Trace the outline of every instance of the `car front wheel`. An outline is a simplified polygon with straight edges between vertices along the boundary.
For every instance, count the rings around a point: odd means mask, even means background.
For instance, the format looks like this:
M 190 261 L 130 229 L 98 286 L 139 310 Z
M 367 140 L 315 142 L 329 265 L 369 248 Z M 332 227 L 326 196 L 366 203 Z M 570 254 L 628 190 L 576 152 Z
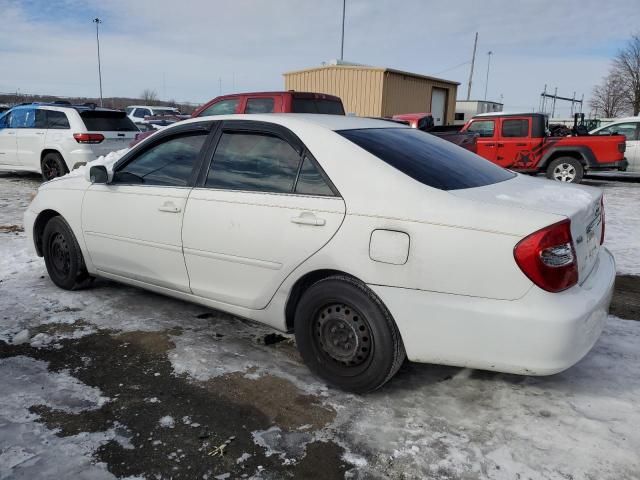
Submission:
M 398 370 L 405 358 L 405 352 L 399 332 L 393 318 L 377 296 L 363 284 L 348 276 L 332 276 L 317 282 L 306 290 L 297 306 L 294 323 L 296 342 L 304 361 L 311 370 L 330 384 L 347 391 L 363 393 L 378 389 L 388 381 Z
M 68 290 L 75 290 L 87 286 L 92 280 L 86 269 L 82 253 L 75 237 L 70 227 L 62 217 L 55 216 L 45 226 L 42 239 L 43 253 L 46 267 L 51 280 L 59 287 Z

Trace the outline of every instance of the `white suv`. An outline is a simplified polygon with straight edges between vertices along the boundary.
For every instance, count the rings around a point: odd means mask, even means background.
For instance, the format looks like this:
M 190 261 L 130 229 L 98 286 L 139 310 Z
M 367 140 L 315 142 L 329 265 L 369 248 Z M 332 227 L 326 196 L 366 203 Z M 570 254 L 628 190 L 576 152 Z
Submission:
M 626 139 L 626 147 L 625 156 L 628 162 L 627 171 L 638 174 L 640 171 L 640 117 L 628 117 L 618 119 L 613 122 L 601 127 L 595 129 L 590 132 L 591 135 L 612 135 L 616 134 L 625 135 Z
M 181 114 L 178 108 L 157 106 L 145 106 L 135 105 L 126 107 L 127 114 L 132 121 L 136 123 L 145 123 L 145 117 L 154 116 L 180 116 Z
M 29 104 L 14 107 L 0 115 L 0 171 L 29 171 L 41 173 L 45 181 L 65 174 L 74 168 L 116 150 L 126 148 L 139 130 L 127 117 L 125 112 L 111 109 L 97 108 L 93 105 Z

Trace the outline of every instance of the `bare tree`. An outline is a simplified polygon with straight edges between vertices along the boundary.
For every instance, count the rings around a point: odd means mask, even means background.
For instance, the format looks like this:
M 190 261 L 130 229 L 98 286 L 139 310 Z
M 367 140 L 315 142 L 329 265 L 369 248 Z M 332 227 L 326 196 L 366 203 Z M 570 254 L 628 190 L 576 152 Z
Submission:
M 632 111 L 634 116 L 640 114 L 640 35 L 633 35 L 625 47 L 618 52 L 613 62 L 613 73 L 619 77 L 624 87 L 626 100 Z
M 590 103 L 592 108 L 597 114 L 606 118 L 612 118 L 621 115 L 627 111 L 627 92 L 624 83 L 616 74 L 612 72 L 608 76 L 604 78 L 600 84 L 594 87 Z
M 151 104 L 154 103 L 158 101 L 158 95 L 156 91 L 151 89 L 146 89 L 142 92 L 141 97 L 147 104 Z

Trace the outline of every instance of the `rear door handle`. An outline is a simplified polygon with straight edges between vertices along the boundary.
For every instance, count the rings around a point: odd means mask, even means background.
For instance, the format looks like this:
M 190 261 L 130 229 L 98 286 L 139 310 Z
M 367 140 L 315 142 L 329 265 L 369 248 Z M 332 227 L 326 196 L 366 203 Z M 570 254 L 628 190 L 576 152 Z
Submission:
M 516 143 L 516 146 L 520 147 L 524 146 L 527 146 L 527 144 L 525 143 Z
M 313 213 L 309 212 L 303 212 L 297 217 L 291 218 L 291 222 L 298 224 L 316 226 L 322 226 L 326 223 L 325 219 L 317 217 Z
M 504 143 L 498 143 L 497 146 L 500 147 L 504 147 Z
M 182 210 L 172 202 L 168 201 L 158 208 L 158 210 L 162 212 L 173 213 L 178 213 Z
M 495 147 L 495 143 L 486 143 L 485 146 L 488 147 Z

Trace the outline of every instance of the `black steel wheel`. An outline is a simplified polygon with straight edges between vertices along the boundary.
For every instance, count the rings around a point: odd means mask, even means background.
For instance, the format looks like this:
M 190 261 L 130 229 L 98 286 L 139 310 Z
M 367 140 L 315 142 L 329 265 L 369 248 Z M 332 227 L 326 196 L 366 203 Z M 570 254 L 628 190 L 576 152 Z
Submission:
M 330 384 L 345 390 L 360 393 L 372 391 L 384 385 L 398 370 L 405 358 L 405 352 L 399 332 L 393 318 L 377 296 L 362 283 L 350 277 L 341 275 L 326 278 L 315 283 L 304 292 L 296 308 L 294 323 L 297 346 L 305 362 L 311 370 Z
M 51 179 L 67 174 L 68 170 L 64 161 L 62 157 L 57 153 L 52 152 L 46 154 L 43 158 L 41 164 L 41 168 L 43 180 L 46 181 L 53 180 Z
M 57 216 L 50 219 L 44 228 L 42 240 L 43 252 L 46 267 L 51 280 L 59 287 L 69 290 L 75 290 L 87 286 L 92 279 L 87 272 L 81 250 L 70 227 L 62 217 Z

